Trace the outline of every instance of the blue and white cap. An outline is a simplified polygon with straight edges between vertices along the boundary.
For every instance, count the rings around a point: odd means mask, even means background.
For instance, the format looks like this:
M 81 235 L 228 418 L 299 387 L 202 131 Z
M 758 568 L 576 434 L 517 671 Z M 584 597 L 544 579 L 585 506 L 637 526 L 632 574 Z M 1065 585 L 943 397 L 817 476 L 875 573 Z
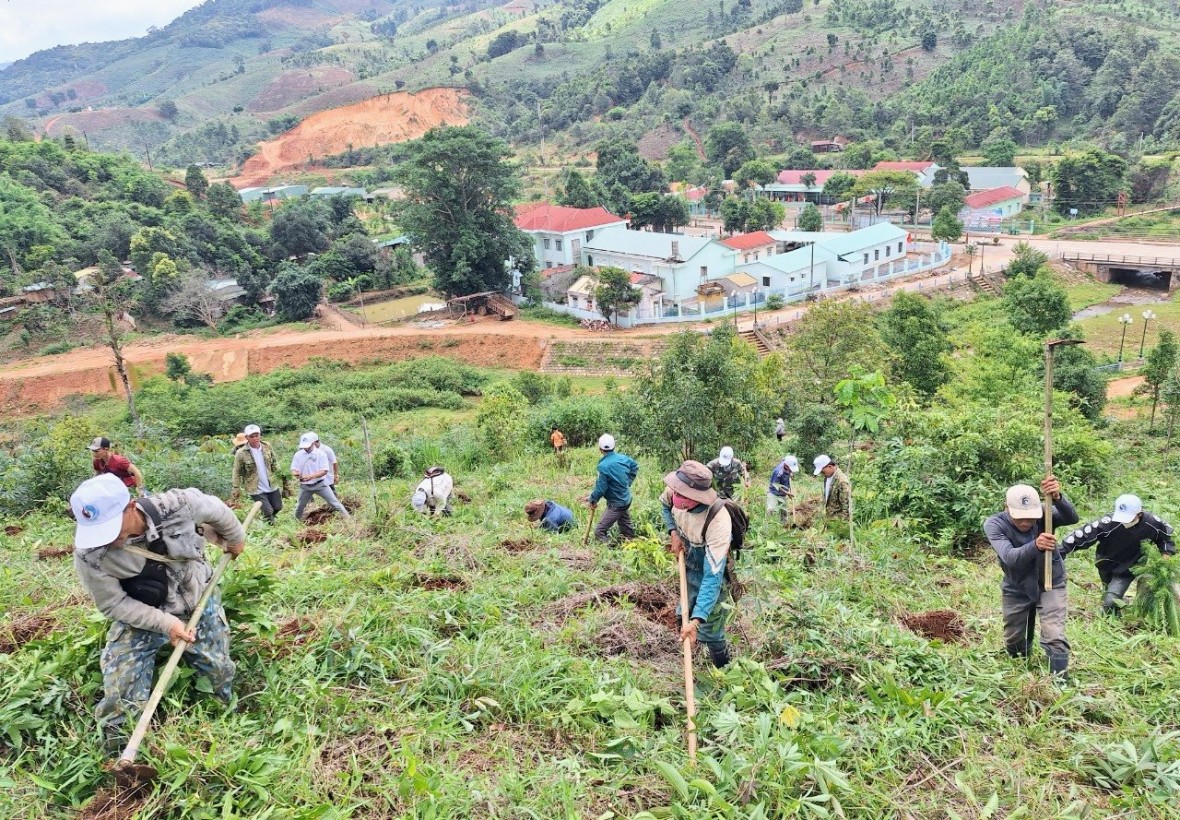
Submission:
M 123 514 L 130 501 L 129 490 L 120 479 L 111 474 L 104 474 L 82 482 L 71 497 L 70 502 L 76 523 L 74 543 L 77 550 L 89 550 L 110 544 L 116 540 L 122 528 Z
M 1115 522 L 1126 524 L 1132 521 L 1142 512 L 1143 506 L 1141 499 L 1137 496 L 1132 494 L 1125 494 L 1120 496 L 1116 499 L 1114 512 L 1112 517 Z

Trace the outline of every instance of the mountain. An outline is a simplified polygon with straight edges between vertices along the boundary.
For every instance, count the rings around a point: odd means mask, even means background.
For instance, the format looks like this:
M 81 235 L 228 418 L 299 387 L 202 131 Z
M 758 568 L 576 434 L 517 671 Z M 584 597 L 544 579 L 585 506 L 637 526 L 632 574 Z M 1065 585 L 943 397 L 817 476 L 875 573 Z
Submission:
M 496 5 L 480 0 L 210 0 L 143 38 L 43 50 L 0 71 L 0 114 L 25 116 L 50 135 L 79 132 L 95 147 L 126 149 L 168 165 L 205 161 L 236 165 L 257 151 L 255 143 L 291 127 L 310 114 L 393 92 L 443 86 L 468 88 L 474 121 L 532 152 L 544 146 L 545 158 L 583 156 L 599 138 L 617 136 L 638 140 L 645 155 L 662 159 L 677 142 L 696 148 L 711 124 L 727 120 L 741 123 L 759 153 L 789 152 L 801 142 L 841 134 L 860 140 L 879 140 L 899 154 L 925 155 L 939 138 L 961 151 L 1000 138 L 1033 145 L 1091 137 L 1117 149 L 1170 147 L 1180 136 L 1180 10 L 1169 0 L 1022 3 L 1018 0 L 528 0 Z

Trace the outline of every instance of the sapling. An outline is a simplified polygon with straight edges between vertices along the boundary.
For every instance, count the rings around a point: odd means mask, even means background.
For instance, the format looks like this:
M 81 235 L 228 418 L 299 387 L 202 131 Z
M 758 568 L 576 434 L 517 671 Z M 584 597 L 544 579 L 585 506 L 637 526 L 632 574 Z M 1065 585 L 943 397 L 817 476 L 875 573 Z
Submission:
M 850 428 L 848 475 L 850 483 L 852 476 L 852 464 L 857 433 L 876 434 L 897 400 L 896 396 L 886 385 L 884 376 L 878 371 L 866 374 L 854 365 L 851 377 L 838 382 L 835 389 L 837 402 L 847 410 L 847 418 Z M 853 495 L 849 494 L 849 544 L 855 549 Z
M 1174 637 L 1180 637 L 1180 561 L 1172 557 L 1167 557 L 1155 550 L 1145 550 L 1142 559 L 1132 570 L 1138 579 L 1138 591 L 1133 608 L 1150 626 Z

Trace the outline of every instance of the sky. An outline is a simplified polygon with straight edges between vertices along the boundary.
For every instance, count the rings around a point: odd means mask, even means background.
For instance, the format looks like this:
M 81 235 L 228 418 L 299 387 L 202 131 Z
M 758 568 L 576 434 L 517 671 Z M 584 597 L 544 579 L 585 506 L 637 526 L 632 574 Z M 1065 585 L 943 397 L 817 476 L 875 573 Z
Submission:
M 145 34 L 149 26 L 163 26 L 190 8 L 200 5 L 201 0 L 0 0 L 0 63 L 10 62 L 27 56 L 33 52 L 58 45 L 121 39 Z

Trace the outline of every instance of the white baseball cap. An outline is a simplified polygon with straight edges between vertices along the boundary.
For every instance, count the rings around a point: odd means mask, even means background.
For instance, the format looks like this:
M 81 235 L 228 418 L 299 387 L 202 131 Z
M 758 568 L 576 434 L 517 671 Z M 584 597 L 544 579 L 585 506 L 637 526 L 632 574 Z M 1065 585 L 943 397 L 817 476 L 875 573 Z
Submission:
M 130 501 L 130 492 L 119 478 L 111 474 L 104 474 L 82 482 L 72 495 L 70 501 L 76 524 L 74 543 L 77 550 L 89 550 L 110 544 L 116 540 L 122 528 L 123 514 Z
M 732 448 L 728 446 L 724 446 L 720 451 L 718 460 L 722 466 L 728 466 L 734 461 L 734 453 Z
M 616 445 L 614 437 L 610 434 L 602 434 L 598 440 L 598 449 L 605 451 L 613 451 Z
M 814 471 L 814 475 L 818 476 L 824 468 L 832 464 L 833 462 L 829 456 L 825 454 L 821 454 L 813 459 Z
M 247 436 L 255 434 L 260 434 L 261 430 L 259 426 L 255 424 L 251 424 L 244 427 L 243 433 Z
M 797 457 L 794 455 L 788 454 L 783 457 L 782 461 L 792 473 L 799 473 L 800 467 Z
M 306 432 L 301 437 L 299 443 L 299 448 L 304 449 L 311 447 L 316 442 L 320 440 L 317 434 L 313 432 Z
M 1112 517 L 1115 522 L 1126 524 L 1134 520 L 1142 511 L 1143 507 L 1141 499 L 1137 496 L 1132 494 L 1125 494 L 1120 496 L 1116 499 L 1114 512 Z
M 1012 519 L 1018 520 L 1039 519 L 1043 514 L 1043 509 L 1038 491 L 1030 485 L 1021 484 L 1010 487 L 1006 494 L 1006 508 L 1009 515 Z

